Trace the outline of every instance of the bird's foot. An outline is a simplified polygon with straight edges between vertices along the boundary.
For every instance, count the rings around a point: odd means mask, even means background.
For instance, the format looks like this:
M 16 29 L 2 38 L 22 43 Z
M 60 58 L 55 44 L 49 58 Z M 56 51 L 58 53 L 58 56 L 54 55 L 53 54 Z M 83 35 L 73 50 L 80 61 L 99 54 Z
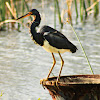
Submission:
M 45 78 L 47 79 L 42 79 L 41 78 L 40 83 L 45 90 L 45 87 L 46 81 L 49 79 Z
M 57 76 L 57 82 L 61 81 L 60 80 L 59 76 L 58 78 Z
M 48 81 L 48 78 L 44 79 L 42 79 L 40 80 L 40 84 L 42 84 L 46 82 L 44 81 Z
M 55 84 L 58 89 L 59 89 L 59 86 L 60 78 L 58 77 Z

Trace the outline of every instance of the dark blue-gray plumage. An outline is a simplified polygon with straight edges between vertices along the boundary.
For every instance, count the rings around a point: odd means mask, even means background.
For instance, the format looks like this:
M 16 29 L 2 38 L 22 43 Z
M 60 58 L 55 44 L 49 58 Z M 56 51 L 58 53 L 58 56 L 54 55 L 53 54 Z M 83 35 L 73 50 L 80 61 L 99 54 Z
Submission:
M 36 9 L 32 9 L 30 12 L 23 16 L 22 16 L 16 20 L 26 17 L 27 16 L 33 15 L 31 16 L 33 16 L 33 20 L 30 28 L 30 32 L 32 40 L 37 44 L 38 44 L 43 47 L 46 51 L 51 52 L 53 59 L 53 65 L 47 77 L 47 79 L 48 79 L 53 69 L 55 64 L 56 64 L 56 61 L 53 53 L 58 53 L 61 59 L 61 67 L 57 81 L 59 81 L 60 77 L 64 62 L 62 58 L 60 53 L 63 53 L 67 51 L 74 53 L 76 52 L 77 48 L 77 47 L 68 40 L 63 34 L 56 30 L 50 27 L 45 25 L 45 26 L 42 27 L 38 33 L 37 34 L 35 27 L 36 29 L 37 25 L 38 27 L 41 21 L 41 17 L 39 13 Z
M 39 33 L 42 33 L 44 38 L 48 41 L 50 45 L 58 49 L 69 49 L 72 53 L 76 52 L 77 49 L 76 46 L 71 43 L 63 34 L 56 30 L 48 26 L 43 26 L 40 31 Z

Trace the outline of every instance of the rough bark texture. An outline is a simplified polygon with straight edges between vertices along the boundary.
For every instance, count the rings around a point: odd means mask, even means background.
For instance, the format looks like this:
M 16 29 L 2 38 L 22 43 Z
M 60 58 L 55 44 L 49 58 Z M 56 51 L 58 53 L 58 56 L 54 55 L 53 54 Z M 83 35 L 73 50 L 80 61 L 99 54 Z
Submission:
M 53 100 L 100 100 L 100 75 L 74 75 L 70 76 L 63 76 L 60 78 L 60 82 L 56 83 L 56 81 L 57 77 L 52 77 L 47 80 L 43 79 L 40 81 L 43 86 L 47 88 L 49 92 L 52 97 Z

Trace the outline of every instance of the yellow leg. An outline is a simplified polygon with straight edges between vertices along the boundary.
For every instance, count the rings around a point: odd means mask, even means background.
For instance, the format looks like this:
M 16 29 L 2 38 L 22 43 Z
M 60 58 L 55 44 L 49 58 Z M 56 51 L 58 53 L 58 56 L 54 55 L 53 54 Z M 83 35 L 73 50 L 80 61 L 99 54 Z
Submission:
M 53 53 L 52 52 L 53 61 L 53 65 L 50 70 L 48 75 L 47 78 L 48 79 L 56 63 L 56 61 Z
M 58 53 L 61 59 L 61 68 L 59 74 L 57 81 L 59 81 L 62 70 L 64 63 L 64 61 L 59 51 L 58 52 Z

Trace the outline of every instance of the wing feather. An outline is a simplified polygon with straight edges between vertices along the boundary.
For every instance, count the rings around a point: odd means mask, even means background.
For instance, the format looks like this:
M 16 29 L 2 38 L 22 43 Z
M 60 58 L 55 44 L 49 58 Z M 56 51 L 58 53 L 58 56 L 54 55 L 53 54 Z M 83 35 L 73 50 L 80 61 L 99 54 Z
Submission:
M 46 26 L 42 27 L 43 28 L 39 31 L 44 35 L 42 36 L 48 41 L 50 45 L 57 48 L 58 49 L 71 49 L 69 50 L 73 53 L 76 52 L 77 49 L 75 45 L 70 42 L 63 34 L 56 30 L 48 26 Z

